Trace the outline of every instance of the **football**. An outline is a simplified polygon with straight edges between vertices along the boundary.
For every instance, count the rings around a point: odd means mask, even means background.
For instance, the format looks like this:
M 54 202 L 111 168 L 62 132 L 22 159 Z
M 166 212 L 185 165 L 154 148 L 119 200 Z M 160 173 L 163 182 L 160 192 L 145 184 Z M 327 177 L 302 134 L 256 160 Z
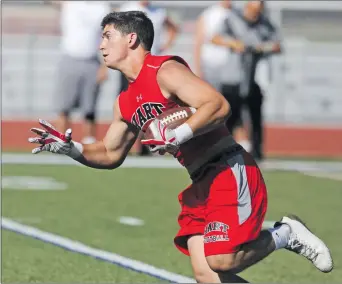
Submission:
M 174 108 L 167 110 L 158 116 L 157 117 L 160 121 L 170 129 L 174 129 L 182 124 L 188 120 L 193 114 L 196 110 L 194 108 L 188 107 L 176 107 L 178 108 Z M 149 126 L 147 128 L 144 134 L 144 139 L 151 139 L 155 138 Z

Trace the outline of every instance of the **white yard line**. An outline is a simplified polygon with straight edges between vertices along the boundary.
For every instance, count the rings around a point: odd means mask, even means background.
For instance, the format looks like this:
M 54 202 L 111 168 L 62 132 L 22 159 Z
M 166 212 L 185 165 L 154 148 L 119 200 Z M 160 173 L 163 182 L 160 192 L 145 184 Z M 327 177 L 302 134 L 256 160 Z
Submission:
M 303 171 L 302 173 L 305 175 L 313 177 L 320 178 L 329 179 L 337 181 L 342 181 L 342 171 L 338 172 L 318 172 L 320 171 L 314 172 L 309 172 Z
M 43 231 L 33 227 L 21 224 L 10 219 L 2 217 L 1 228 L 20 234 L 34 238 L 38 240 L 43 241 L 70 251 L 83 254 L 98 259 L 118 265 L 126 269 L 128 269 L 148 275 L 165 281 L 169 281 L 173 283 L 196 283 L 194 279 L 164 270 L 142 262 L 118 255 L 114 253 L 90 247 L 82 243 L 58 235 Z
M 68 157 L 63 155 L 55 155 L 47 153 L 43 153 L 38 155 L 28 154 L 20 154 L 2 153 L 2 164 L 6 164 L 39 165 L 69 165 L 84 166 L 79 163 Z M 126 168 L 182 168 L 178 162 L 174 159 L 170 157 L 169 158 L 157 157 L 127 157 L 125 161 L 121 167 Z
M 342 162 L 328 162 L 284 160 L 266 160 L 259 164 L 263 170 L 284 170 L 307 171 L 317 171 L 342 172 Z M 35 165 L 75 165 L 82 166 L 82 165 L 68 157 L 60 155 L 56 155 L 48 153 L 43 153 L 38 155 L 19 153 L 2 153 L 1 162 L 3 164 L 12 164 Z M 127 157 L 121 168 L 182 168 L 176 160 L 170 157 Z
M 143 226 L 145 224 L 144 220 L 133 217 L 127 216 L 120 216 L 117 220 L 119 223 L 130 226 Z

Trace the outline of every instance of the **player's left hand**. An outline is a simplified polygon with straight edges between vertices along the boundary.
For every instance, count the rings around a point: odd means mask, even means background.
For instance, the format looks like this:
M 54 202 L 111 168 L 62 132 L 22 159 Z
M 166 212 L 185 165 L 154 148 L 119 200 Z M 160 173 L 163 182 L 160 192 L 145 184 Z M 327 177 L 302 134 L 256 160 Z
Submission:
M 63 154 L 75 158 L 81 154 L 79 150 L 75 145 L 78 142 L 73 142 L 71 137 L 72 133 L 71 129 L 68 129 L 64 135 L 58 131 L 48 122 L 42 119 L 39 119 L 39 123 L 44 129 L 35 128 L 31 128 L 31 131 L 40 136 L 27 139 L 31 143 L 35 143 L 40 144 L 40 146 L 32 150 L 32 154 L 37 154 L 44 151 L 51 152 L 57 154 Z
M 141 140 L 141 144 L 149 146 L 151 152 L 155 153 L 157 152 L 162 155 L 166 152 L 167 152 L 174 155 L 178 152 L 180 143 L 178 142 L 176 138 L 175 131 L 172 129 L 168 129 L 166 125 L 165 125 L 158 119 L 154 119 L 149 127 L 154 129 L 155 137 L 152 139 L 145 139 Z

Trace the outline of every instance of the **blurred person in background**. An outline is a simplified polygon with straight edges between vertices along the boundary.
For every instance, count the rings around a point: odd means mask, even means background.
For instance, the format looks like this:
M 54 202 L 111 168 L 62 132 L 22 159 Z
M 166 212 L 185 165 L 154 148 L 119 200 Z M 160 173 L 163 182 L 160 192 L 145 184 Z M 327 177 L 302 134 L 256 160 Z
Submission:
M 96 106 L 101 84 L 108 78 L 108 72 L 107 68 L 101 61 L 98 50 L 98 46 L 101 40 L 101 34 L 102 32 L 100 24 L 103 16 L 110 12 L 110 7 L 108 2 L 102 1 L 51 1 L 47 2 L 53 4 L 60 9 L 61 43 L 61 60 L 58 68 L 57 81 L 57 103 L 59 114 L 57 125 L 58 129 L 64 131 L 70 127 L 70 115 L 73 109 L 80 107 L 84 118 L 83 133 L 83 143 L 87 144 L 92 143 L 96 140 Z
M 212 37 L 216 34 L 220 34 L 224 29 L 224 22 L 231 12 L 232 4 L 230 0 L 223 0 L 207 8 L 201 13 L 196 22 L 194 53 L 194 70 L 196 74 L 220 91 L 221 89 L 221 71 L 223 71 L 224 66 L 228 64 L 229 56 L 229 50 L 225 47 L 219 46 L 212 43 Z M 231 48 L 234 48 L 233 43 Z
M 150 18 L 153 23 L 154 27 L 154 42 L 151 50 L 151 54 L 156 55 L 160 55 L 170 48 L 173 44 L 176 38 L 178 31 L 178 27 L 174 22 L 168 15 L 166 9 L 158 7 L 151 3 L 151 1 L 141 0 L 143 1 L 128 1 L 120 6 L 118 10 L 123 12 L 126 11 L 139 11 L 143 12 Z M 138 138 L 130 153 L 134 155 L 149 155 L 150 153 L 147 147 L 141 145 L 140 140 Z M 126 77 L 120 72 L 120 86 L 119 93 L 128 88 L 128 81 Z M 166 30 L 166 38 L 164 38 L 164 33 Z
M 247 139 L 248 135 L 252 141 L 252 153 L 255 158 L 259 160 L 263 159 L 263 152 L 262 148 L 263 136 L 262 106 L 263 96 L 260 88 L 255 80 L 255 76 L 257 65 L 261 59 L 267 56 L 281 52 L 280 38 L 277 30 L 267 17 L 263 14 L 264 6 L 264 1 L 249 1 L 245 5 L 242 11 L 237 9 L 231 15 L 225 19 L 225 28 L 223 34 L 218 34 L 213 37 L 212 43 L 231 49 L 235 60 L 231 59 L 229 64 L 226 70 L 227 78 L 235 72 L 240 74 L 240 82 L 238 86 L 238 97 L 235 92 L 228 91 L 233 87 L 229 84 L 224 84 L 222 88 L 222 92 L 231 104 L 232 110 L 232 116 L 228 119 L 227 124 L 228 129 L 234 133 L 236 138 L 247 151 L 250 147 Z M 251 121 L 251 126 L 250 135 L 246 134 L 242 117 L 242 107 L 246 105 Z M 238 41 L 239 48 L 232 49 L 231 44 L 232 38 Z
M 237 39 L 231 37 L 227 39 L 224 46 L 218 45 L 213 41 L 213 37 L 218 34 L 223 34 L 225 29 L 225 20 L 232 15 L 235 11 L 232 6 L 232 1 L 228 0 L 223 0 L 218 3 L 204 10 L 198 19 L 196 27 L 195 53 L 195 70 L 196 74 L 211 84 L 225 96 L 227 100 L 231 100 L 232 109 L 236 109 L 239 104 L 241 74 L 236 68 L 240 59 L 239 55 L 242 51 L 244 47 L 243 43 Z M 239 135 L 239 131 L 235 129 L 234 133 L 235 137 L 246 150 L 250 151 L 250 143 L 244 139 L 240 139 L 244 135 Z M 238 112 L 234 111 L 231 117 L 227 122 L 228 129 L 233 133 L 233 127 L 237 124 Z M 227 47 L 229 44 L 229 50 Z

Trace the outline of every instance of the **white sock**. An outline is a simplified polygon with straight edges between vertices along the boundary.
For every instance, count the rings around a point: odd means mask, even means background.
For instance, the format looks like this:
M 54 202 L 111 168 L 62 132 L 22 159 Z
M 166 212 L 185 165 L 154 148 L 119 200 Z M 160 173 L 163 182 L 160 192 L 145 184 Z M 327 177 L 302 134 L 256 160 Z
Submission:
M 286 224 L 282 224 L 282 225 L 272 228 L 268 230 L 270 232 L 275 243 L 276 250 L 283 248 L 285 248 L 287 245 L 289 240 L 289 236 L 291 231 L 290 227 Z

